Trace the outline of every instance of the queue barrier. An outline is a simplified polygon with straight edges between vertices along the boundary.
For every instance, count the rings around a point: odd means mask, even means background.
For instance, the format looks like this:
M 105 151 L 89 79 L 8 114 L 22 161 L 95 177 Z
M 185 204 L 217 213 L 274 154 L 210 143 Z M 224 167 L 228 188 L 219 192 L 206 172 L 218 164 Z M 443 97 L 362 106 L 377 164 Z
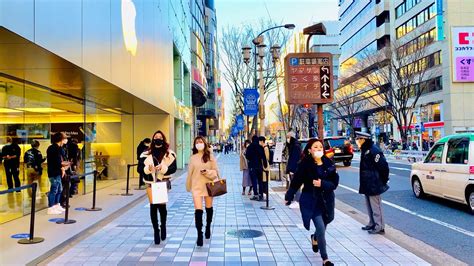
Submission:
M 131 196 L 134 194 L 130 193 L 129 194 L 129 189 L 130 173 L 130 168 L 134 166 L 138 166 L 138 164 L 127 164 L 127 172 L 126 189 L 126 193 L 120 194 L 123 196 Z
M 32 196 L 30 219 L 30 229 L 29 238 L 24 238 L 19 240 L 18 243 L 21 244 L 33 244 L 40 243 L 44 241 L 44 238 L 40 237 L 34 237 L 35 216 L 36 198 L 37 188 L 38 184 L 36 182 L 32 182 L 34 183 L 28 185 L 22 186 L 15 188 L 2 191 L 0 191 L 0 195 L 14 192 L 18 192 L 24 189 L 32 188 Z

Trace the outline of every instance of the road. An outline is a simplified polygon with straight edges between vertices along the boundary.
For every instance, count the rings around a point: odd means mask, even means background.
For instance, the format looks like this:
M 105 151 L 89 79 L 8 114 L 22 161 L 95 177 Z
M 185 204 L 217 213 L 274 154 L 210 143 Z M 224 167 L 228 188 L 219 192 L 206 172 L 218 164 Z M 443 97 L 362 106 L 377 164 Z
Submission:
M 390 189 L 383 196 L 384 203 L 383 210 L 386 223 L 398 230 L 469 264 L 474 266 L 474 216 L 466 212 L 466 206 L 430 196 L 426 199 L 417 199 L 413 194 L 409 180 L 410 165 L 398 162 L 389 161 L 390 171 Z M 359 162 L 355 157 L 351 167 L 338 166 L 338 171 L 340 175 L 340 186 L 336 192 L 336 197 L 343 202 L 357 209 L 362 212 L 367 213 L 363 196 L 357 193 L 359 182 Z

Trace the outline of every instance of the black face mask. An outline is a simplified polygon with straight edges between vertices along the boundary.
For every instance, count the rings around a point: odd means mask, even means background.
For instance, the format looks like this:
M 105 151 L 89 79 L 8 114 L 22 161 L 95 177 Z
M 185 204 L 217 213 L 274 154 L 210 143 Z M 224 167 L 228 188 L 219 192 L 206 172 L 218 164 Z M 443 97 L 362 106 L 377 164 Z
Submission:
M 155 146 L 163 146 L 164 142 L 162 139 L 154 139 L 153 142 Z

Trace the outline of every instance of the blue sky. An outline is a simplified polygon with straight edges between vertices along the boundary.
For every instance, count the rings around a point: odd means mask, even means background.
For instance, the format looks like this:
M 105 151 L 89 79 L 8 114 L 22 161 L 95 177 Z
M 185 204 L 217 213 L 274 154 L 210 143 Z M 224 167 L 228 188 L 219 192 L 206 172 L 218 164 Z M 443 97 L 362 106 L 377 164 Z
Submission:
M 218 36 L 221 29 L 230 25 L 242 25 L 248 23 L 257 23 L 262 19 L 270 19 L 277 22 L 292 23 L 296 25 L 296 30 L 300 30 L 316 22 L 327 20 L 337 20 L 338 16 L 338 0 L 215 0 L 215 6 L 217 14 L 218 32 Z M 226 120 L 230 120 L 230 111 L 232 103 L 229 86 L 222 76 L 221 82 L 225 97 L 226 113 Z

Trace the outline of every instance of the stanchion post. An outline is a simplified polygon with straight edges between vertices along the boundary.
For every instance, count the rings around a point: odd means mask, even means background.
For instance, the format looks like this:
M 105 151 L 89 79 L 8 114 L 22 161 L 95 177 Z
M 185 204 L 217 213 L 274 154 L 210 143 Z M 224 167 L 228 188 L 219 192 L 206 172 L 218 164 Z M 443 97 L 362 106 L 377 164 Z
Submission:
M 130 171 L 130 167 L 132 166 L 131 164 L 127 164 L 127 173 L 126 188 L 126 193 L 120 194 L 123 196 L 131 196 L 134 194 L 130 194 L 129 191 L 129 187 Z
M 261 206 L 261 209 L 268 210 L 274 210 L 275 208 L 271 206 L 269 206 L 269 186 L 270 178 L 270 174 L 268 171 L 266 186 L 267 195 L 266 198 L 266 206 Z M 264 174 L 266 174 L 265 171 Z
M 65 182 L 66 184 L 66 198 L 65 215 L 65 219 L 61 221 L 58 221 L 55 223 L 60 224 L 71 224 L 76 223 L 76 220 L 69 219 L 69 199 L 70 193 L 69 195 L 70 185 L 70 176 L 66 175 L 67 181 Z
M 97 208 L 96 205 L 96 185 L 98 174 L 97 170 L 94 170 L 93 175 L 94 176 L 93 183 L 93 197 L 92 208 L 87 208 L 86 211 L 100 211 L 103 209 L 101 208 Z
M 33 182 L 31 187 L 32 191 L 32 201 L 31 205 L 30 222 L 30 231 L 29 238 L 27 239 L 21 239 L 17 242 L 20 244 L 34 244 L 39 243 L 44 241 L 44 238 L 38 237 L 34 237 L 34 233 L 35 215 L 36 194 L 37 192 L 37 183 Z

